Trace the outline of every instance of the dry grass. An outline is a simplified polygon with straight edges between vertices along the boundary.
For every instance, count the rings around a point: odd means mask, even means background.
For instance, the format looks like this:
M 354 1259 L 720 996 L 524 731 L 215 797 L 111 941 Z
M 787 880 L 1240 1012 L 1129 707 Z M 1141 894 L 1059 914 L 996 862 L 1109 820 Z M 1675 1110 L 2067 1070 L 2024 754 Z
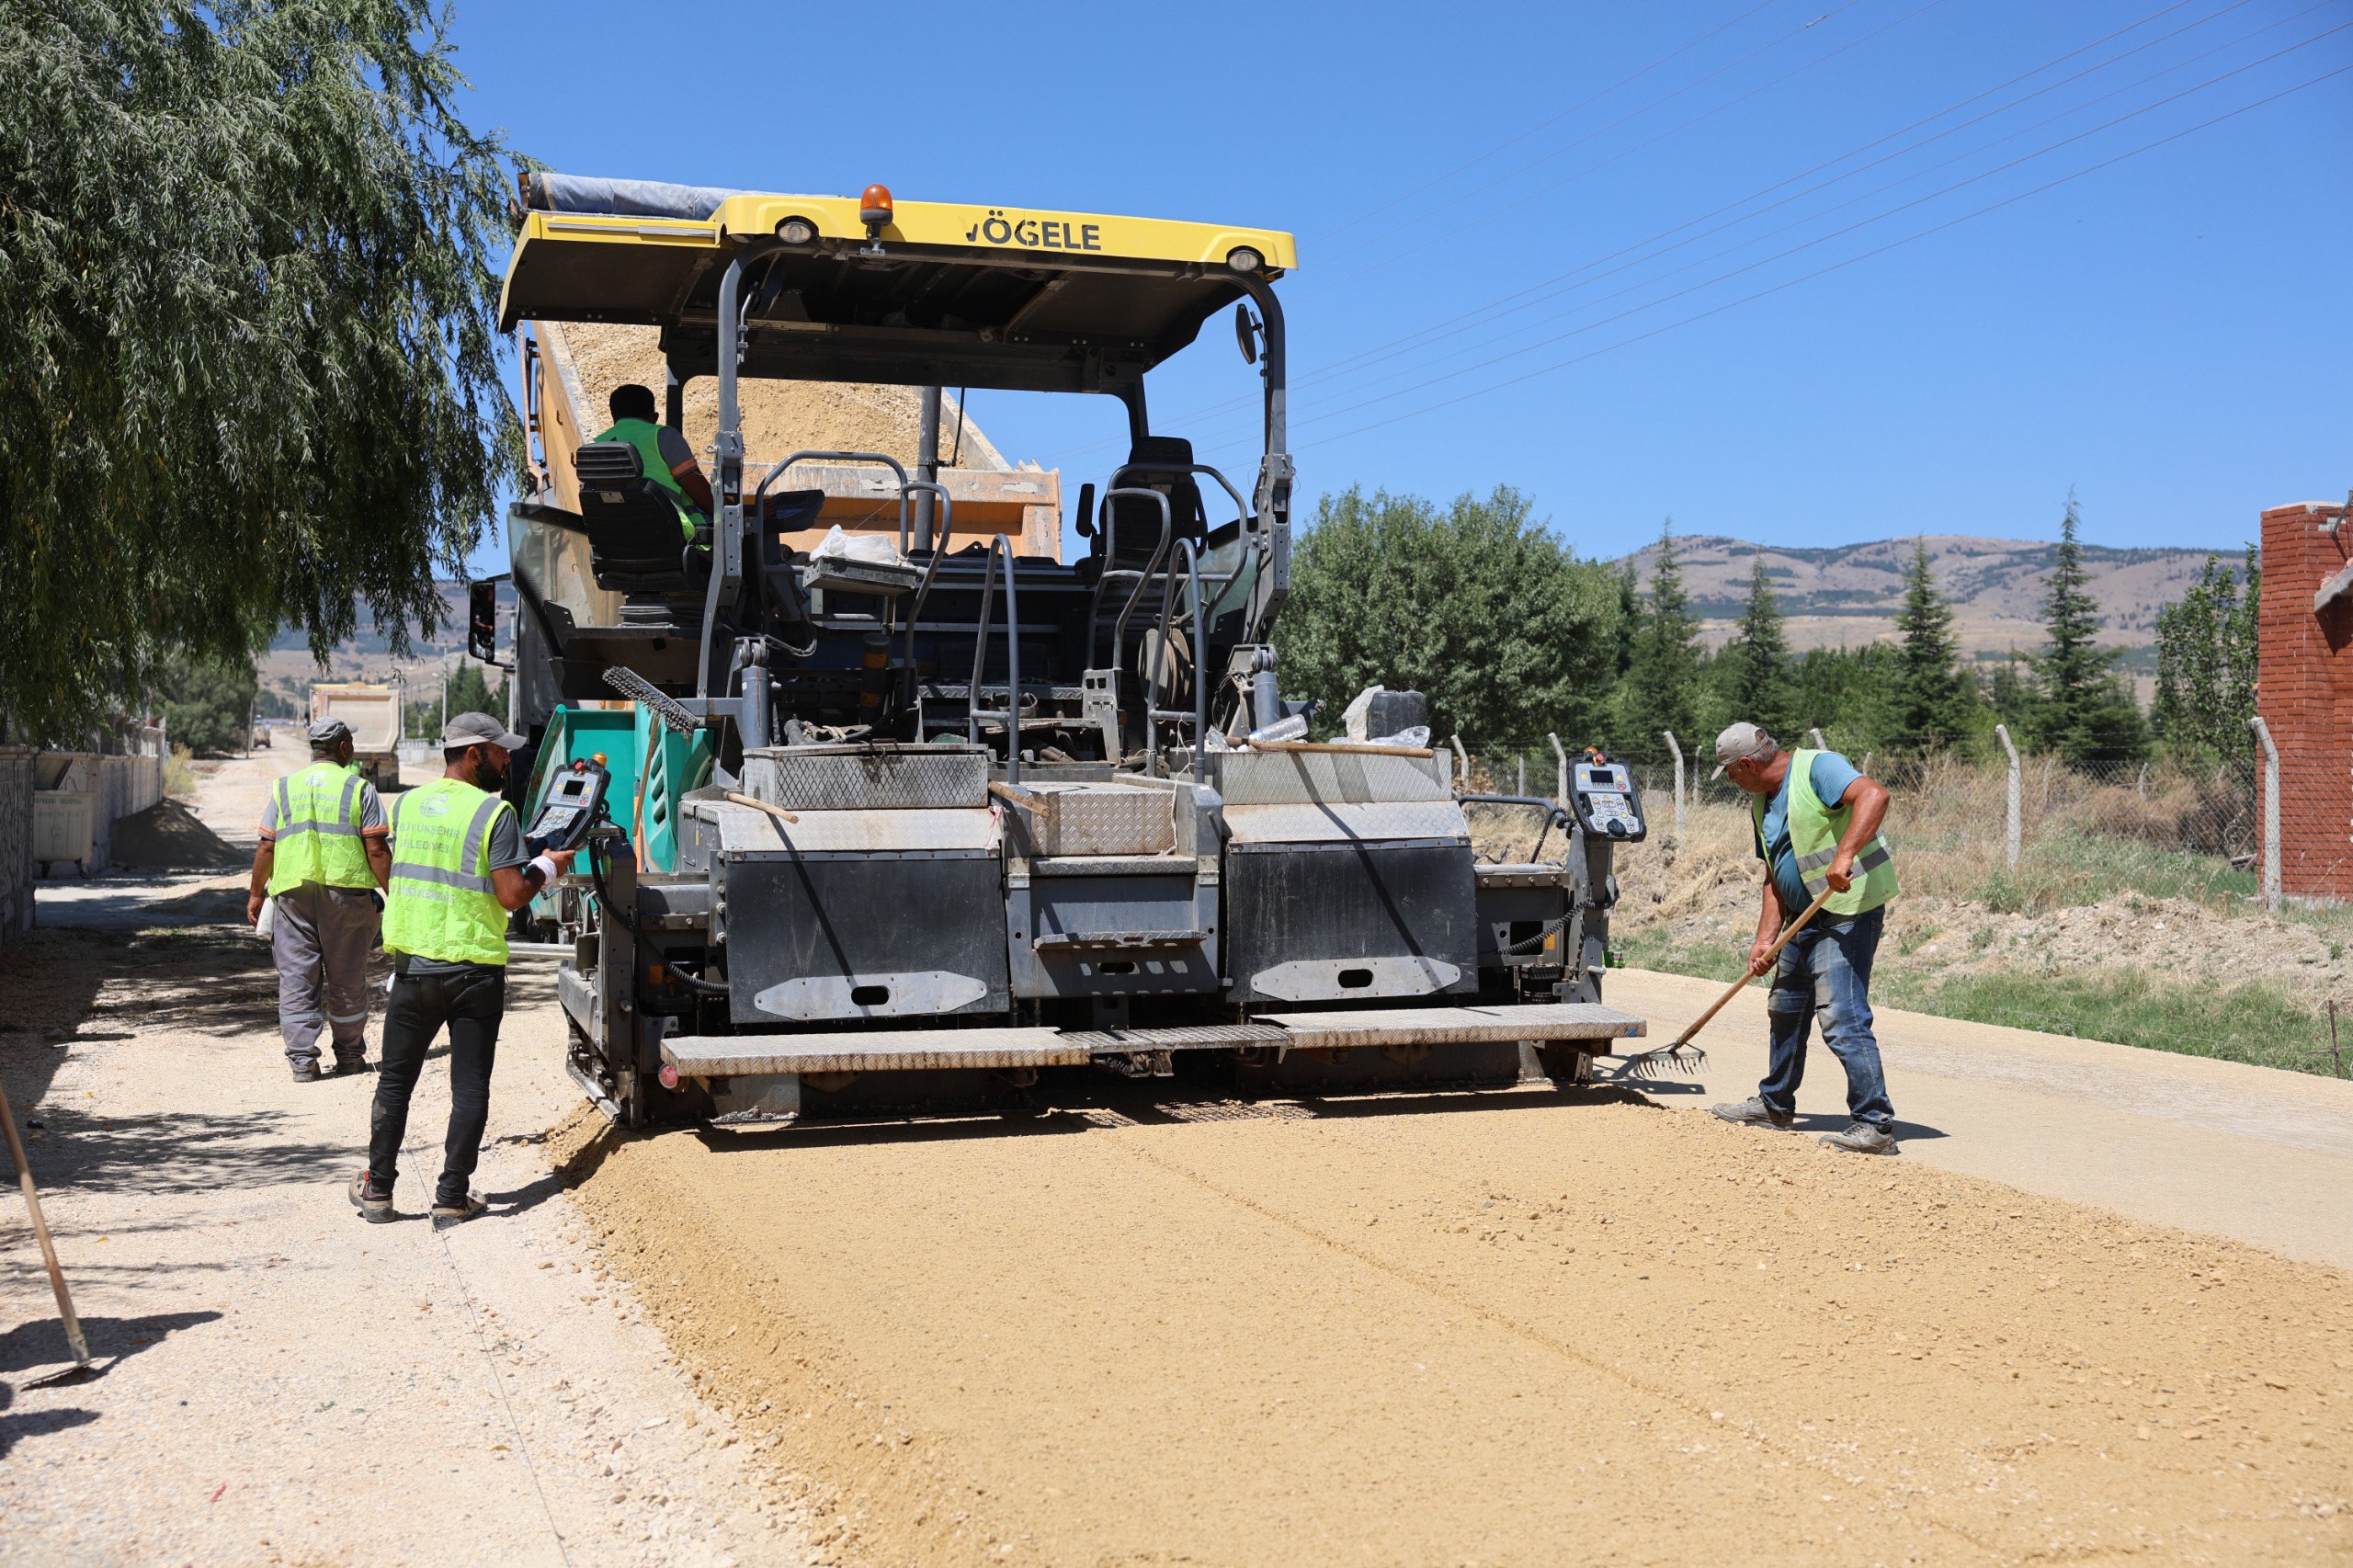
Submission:
M 2103 783 L 2035 758 L 2025 767 L 2021 793 L 2021 855 L 2015 870 L 2006 864 L 2005 766 L 1939 760 L 1905 769 L 1889 783 L 1895 795 L 1886 827 L 1904 894 L 1969 901 L 2002 913 L 2092 903 L 2128 891 L 2238 907 L 2258 891 L 2255 871 L 2233 865 L 2218 852 L 2236 832 L 2244 801 L 2225 783 L 2152 771 L 2144 790 L 2136 783 Z M 1640 927 L 1713 904 L 1716 887 L 1733 881 L 1754 887 L 1759 876 L 1746 805 L 1714 796 L 1687 803 L 1682 843 L 1675 843 L 1673 802 L 1665 791 L 1645 794 L 1653 846 L 1619 857 L 1628 924 Z

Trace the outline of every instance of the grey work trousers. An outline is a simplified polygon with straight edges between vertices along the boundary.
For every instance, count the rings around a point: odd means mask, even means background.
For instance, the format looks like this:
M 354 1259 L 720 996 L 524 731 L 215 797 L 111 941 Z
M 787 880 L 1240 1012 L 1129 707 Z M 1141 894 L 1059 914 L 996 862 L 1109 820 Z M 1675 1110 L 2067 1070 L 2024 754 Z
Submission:
M 271 945 L 279 980 L 279 1014 L 285 1053 L 291 1065 L 316 1065 L 322 1032 L 330 1032 L 338 1061 L 364 1056 L 368 960 L 380 927 L 381 913 L 371 891 L 305 883 L 277 896 Z

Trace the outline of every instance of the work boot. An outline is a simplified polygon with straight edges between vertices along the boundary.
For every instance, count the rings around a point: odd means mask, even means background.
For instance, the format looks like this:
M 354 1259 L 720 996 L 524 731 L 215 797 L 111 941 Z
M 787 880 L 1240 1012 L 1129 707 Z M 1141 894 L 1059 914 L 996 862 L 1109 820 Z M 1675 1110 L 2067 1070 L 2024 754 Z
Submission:
M 478 1193 L 469 1192 L 460 1203 L 451 1203 L 437 1200 L 431 1210 L 431 1225 L 437 1232 L 465 1222 L 485 1211 L 488 1201 Z
M 355 1053 L 337 1057 L 329 1075 L 339 1077 L 364 1074 L 368 1071 L 369 1065 L 363 1054 Z
M 395 1218 L 390 1194 L 377 1195 L 369 1190 L 369 1174 L 364 1168 L 354 1174 L 347 1189 L 349 1199 L 363 1219 L 371 1223 L 388 1222 Z
M 1720 1103 L 1711 1107 L 1712 1114 L 1721 1119 L 1735 1124 L 1787 1131 L 1794 1127 L 1795 1114 L 1777 1111 L 1757 1096 L 1753 1096 L 1738 1104 Z
M 1822 1145 L 1834 1149 L 1867 1154 L 1891 1155 L 1899 1153 L 1897 1142 L 1888 1130 L 1858 1120 L 1840 1132 L 1823 1135 L 1817 1140 Z
M 296 1083 L 311 1083 L 318 1081 L 324 1076 L 315 1059 L 304 1061 L 291 1062 L 290 1065 L 292 1078 Z

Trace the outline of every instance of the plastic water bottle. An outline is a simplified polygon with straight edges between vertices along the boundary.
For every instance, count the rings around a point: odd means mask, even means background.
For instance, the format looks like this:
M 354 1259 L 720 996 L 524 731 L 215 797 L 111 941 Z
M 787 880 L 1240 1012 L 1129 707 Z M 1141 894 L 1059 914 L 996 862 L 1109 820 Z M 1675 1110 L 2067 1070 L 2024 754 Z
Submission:
M 1303 715 L 1293 715 L 1251 732 L 1246 738 L 1251 744 L 1303 740 L 1309 732 L 1308 719 Z

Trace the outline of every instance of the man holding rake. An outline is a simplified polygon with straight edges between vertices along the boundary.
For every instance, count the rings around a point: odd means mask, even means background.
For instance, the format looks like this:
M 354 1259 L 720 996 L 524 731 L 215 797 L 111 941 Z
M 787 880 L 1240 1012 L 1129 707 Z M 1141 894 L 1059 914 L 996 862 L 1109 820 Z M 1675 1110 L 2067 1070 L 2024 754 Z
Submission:
M 1771 1062 L 1756 1096 L 1743 1102 L 1715 1105 L 1713 1114 L 1735 1124 L 1791 1130 L 1812 1021 L 1818 1014 L 1825 1043 L 1847 1069 L 1851 1125 L 1819 1139 L 1826 1147 L 1869 1154 L 1894 1154 L 1898 1147 L 1867 992 L 1886 905 L 1898 891 L 1890 853 L 1880 835 L 1890 793 L 1835 752 L 1802 749 L 1790 754 L 1753 722 L 1725 728 L 1717 740 L 1718 770 L 1749 795 L 1757 856 L 1768 867 L 1749 966 L 1752 976 L 1775 969 L 1768 1001 Z M 1780 949 L 1776 966 L 1772 949 L 1791 923 L 1800 925 Z

